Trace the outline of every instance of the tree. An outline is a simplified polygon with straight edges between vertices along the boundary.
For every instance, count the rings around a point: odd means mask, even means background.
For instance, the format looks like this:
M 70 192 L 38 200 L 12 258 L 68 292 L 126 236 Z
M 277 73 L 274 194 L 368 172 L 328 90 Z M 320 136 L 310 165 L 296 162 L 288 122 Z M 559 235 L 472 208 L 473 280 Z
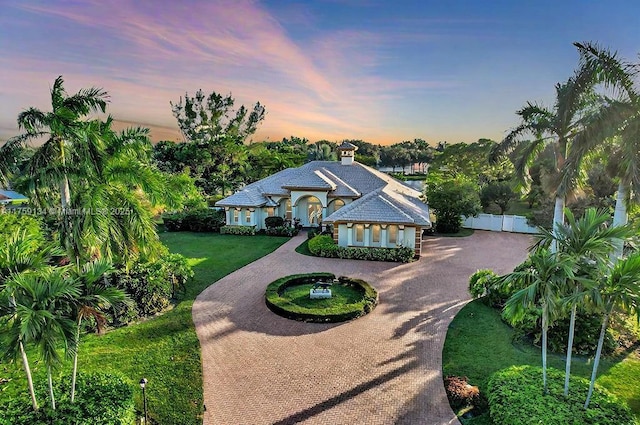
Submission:
M 478 193 L 478 188 L 476 184 L 462 177 L 458 177 L 451 179 L 446 179 L 436 173 L 430 173 L 427 179 L 425 190 L 425 194 L 430 208 L 434 209 L 437 217 L 436 228 L 438 232 L 445 233 L 457 233 L 460 229 L 462 222 L 462 216 L 476 216 L 481 210 L 481 206 Z
M 603 146 L 608 150 L 609 166 L 612 175 L 619 180 L 614 218 L 614 225 L 624 225 L 627 221 L 627 208 L 640 191 L 640 94 L 636 88 L 637 84 L 634 78 L 637 71 L 637 66 L 617 57 L 617 53 L 613 53 L 592 43 L 574 43 L 580 53 L 582 67 L 596 73 L 598 82 L 618 92 L 618 97 L 614 99 L 606 98 L 589 124 L 579 136 L 563 170 L 563 185 L 568 186 L 573 185 L 579 174 L 578 170 L 587 154 Z M 614 254 L 617 257 L 621 257 L 623 246 L 618 246 Z
M 504 214 L 508 208 L 510 201 L 516 197 L 516 195 L 513 191 L 510 184 L 506 182 L 497 182 L 491 182 L 482 187 L 480 194 L 480 200 L 482 205 L 485 209 L 491 205 L 492 203 L 496 205 L 500 208 L 500 214 Z
M 333 161 L 337 160 L 336 146 L 335 144 L 325 140 L 322 140 L 308 146 L 307 157 L 308 161 Z
M 224 196 L 227 187 L 233 182 L 235 173 L 242 175 L 241 168 L 245 165 L 246 157 L 246 150 L 243 142 L 255 132 L 265 116 L 265 109 L 259 102 L 254 105 L 251 112 L 243 105 L 237 110 L 233 109 L 235 102 L 231 95 L 223 96 L 215 92 L 206 97 L 202 90 L 198 90 L 193 98 L 187 94 L 176 103 L 171 102 L 172 111 L 186 140 L 199 158 L 197 162 L 202 171 L 198 177 L 214 180 Z M 198 171 L 193 167 L 192 172 Z
M 569 209 L 565 209 L 566 223 L 556 225 L 555 233 L 541 228 L 542 233 L 536 246 L 549 247 L 554 239 L 554 235 L 557 240 L 558 252 L 565 254 L 574 265 L 574 278 L 567 281 L 567 296 L 571 310 L 566 359 L 564 396 L 568 396 L 575 324 L 578 307 L 585 308 L 585 299 L 580 297 L 580 293 L 584 297 L 589 296 L 585 283 L 593 281 L 601 270 L 607 266 L 610 254 L 615 248 L 616 242 L 632 236 L 634 232 L 630 228 L 617 226 L 609 227 L 608 222 L 611 216 L 605 211 L 600 211 L 592 208 L 587 210 L 581 218 L 577 219 Z
M 449 144 L 443 146 L 442 151 L 435 156 L 431 164 L 431 169 L 439 169 L 453 176 L 462 175 L 475 181 L 480 185 L 486 185 L 488 182 L 509 180 L 513 173 L 513 168 L 510 162 L 507 158 L 503 158 L 499 161 L 492 163 L 488 161 L 488 157 L 491 150 L 497 143 L 488 139 L 479 139 L 478 141 L 470 144 L 465 143 Z
M 8 330 L 10 336 L 9 343 L 10 350 L 21 342 L 32 343 L 36 346 L 47 370 L 47 375 L 51 408 L 56 410 L 55 396 L 53 391 L 52 370 L 60 365 L 61 359 L 57 349 L 59 344 L 63 345 L 67 354 L 72 353 L 74 348 L 72 344 L 74 329 L 74 322 L 69 318 L 68 311 L 71 302 L 80 295 L 77 283 L 66 276 L 66 270 L 62 267 L 47 267 L 35 273 L 24 273 L 12 276 L 6 283 L 14 297 L 15 308 L 12 326 Z
M 573 138 L 582 130 L 584 121 L 590 113 L 586 107 L 593 104 L 593 87 L 595 83 L 595 73 L 592 68 L 581 67 L 564 83 L 556 85 L 556 100 L 552 109 L 545 108 L 544 106 L 529 102 L 521 109 L 515 113 L 521 118 L 521 123 L 514 129 L 497 145 L 493 147 L 489 159 L 495 162 L 521 145 L 520 156 L 516 159 L 514 166 L 517 175 L 526 187 L 529 183 L 529 168 L 543 150 L 546 145 L 552 145 L 554 154 L 554 171 L 557 176 L 554 190 L 555 202 L 553 223 L 562 223 L 564 219 L 563 214 L 566 194 L 574 188 L 570 185 L 560 185 L 559 173 L 564 166 Z M 555 252 L 557 248 L 554 242 L 550 249 Z
M 173 206 L 178 199 L 175 193 L 166 190 L 171 183 L 169 178 L 151 165 L 151 144 L 148 137 L 148 128 L 130 128 L 116 134 L 111 128 L 112 122 L 109 118 L 106 122 L 94 121 L 88 123 L 84 138 L 98 135 L 97 150 L 91 165 L 77 185 L 78 189 L 71 201 L 74 210 L 80 213 L 68 216 L 69 228 L 64 230 L 70 237 L 64 239 L 79 268 L 80 262 L 102 257 L 125 265 L 140 256 L 151 258 L 158 255 L 160 245 L 151 210 L 152 206 L 161 204 Z
M 29 361 L 25 350 L 26 336 L 20 329 L 18 319 L 18 307 L 16 291 L 12 283 L 15 277 L 28 272 L 36 272 L 44 268 L 48 262 L 51 254 L 59 253 L 48 246 L 44 245 L 38 229 L 29 228 L 23 229 L 16 228 L 13 232 L 0 243 L 0 330 L 5 341 L 3 354 L 14 360 L 20 355 L 27 379 L 30 396 L 34 410 L 39 408 L 35 394 Z
M 129 301 L 122 290 L 104 284 L 104 276 L 114 270 L 111 264 L 104 260 L 96 260 L 84 264 L 80 270 L 73 270 L 72 275 L 79 285 L 79 294 L 74 299 L 72 305 L 72 316 L 76 321 L 73 345 L 73 366 L 70 402 L 74 402 L 75 394 L 81 326 L 83 321 L 88 318 L 94 318 L 98 332 L 101 332 L 106 321 L 104 313 L 107 308 Z
M 542 313 L 542 353 L 543 391 L 547 394 L 547 337 L 550 324 L 561 312 L 560 294 L 564 291 L 567 279 L 573 279 L 573 264 L 568 256 L 561 253 L 554 253 L 544 248 L 540 248 L 529 254 L 527 266 L 501 277 L 498 284 L 508 286 L 517 284 L 525 287 L 515 293 L 506 301 L 504 309 L 505 316 L 514 321 L 520 320 L 528 309 L 539 307 Z
M 595 294 L 594 304 L 598 306 L 602 312 L 603 316 L 599 339 L 594 359 L 589 389 L 585 403 L 584 408 L 588 408 L 592 395 L 606 332 L 611 314 L 616 307 L 640 317 L 640 252 L 636 252 L 626 258 L 618 260 L 613 267 L 603 271 L 605 272 L 604 278 L 600 280 L 598 289 Z
M 29 162 L 30 186 L 37 195 L 53 186 L 58 187 L 60 196 L 60 204 L 63 209 L 67 208 L 71 198 L 69 178 L 69 174 L 75 173 L 82 169 L 81 164 L 85 164 L 91 159 L 92 147 L 78 143 L 77 133 L 84 125 L 82 119 L 93 112 L 105 112 L 108 96 L 106 92 L 98 88 L 82 89 L 74 95 L 68 96 L 64 88 L 62 76 L 58 76 L 51 90 L 51 99 L 52 111 L 46 113 L 32 107 L 18 115 L 18 128 L 26 130 L 26 134 L 17 138 L 6 147 L 11 155 L 6 158 L 15 158 L 15 145 L 23 145 L 29 140 L 46 137 L 45 143 L 37 149 Z

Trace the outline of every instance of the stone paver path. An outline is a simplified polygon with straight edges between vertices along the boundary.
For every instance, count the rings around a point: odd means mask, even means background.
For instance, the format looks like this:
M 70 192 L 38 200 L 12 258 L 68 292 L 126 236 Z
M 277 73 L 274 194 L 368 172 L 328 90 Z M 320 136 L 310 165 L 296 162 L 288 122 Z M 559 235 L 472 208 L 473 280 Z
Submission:
M 441 355 L 448 324 L 468 300 L 468 277 L 479 268 L 491 268 L 500 273 L 508 272 L 525 258 L 531 238 L 524 235 L 476 231 L 470 238 L 426 238 L 423 243 L 423 257 L 417 262 L 402 264 L 315 258 L 297 254 L 294 250 L 307 236 L 297 236 L 271 254 L 225 277 L 201 293 L 193 305 L 193 316 L 202 351 L 205 413 L 204 423 L 220 425 L 253 424 L 443 424 L 458 423 L 447 402 L 442 382 Z M 325 271 L 366 280 L 379 290 L 380 304 L 372 313 L 356 320 L 340 324 L 310 324 L 288 320 L 271 313 L 264 304 L 264 289 L 273 280 L 290 274 Z

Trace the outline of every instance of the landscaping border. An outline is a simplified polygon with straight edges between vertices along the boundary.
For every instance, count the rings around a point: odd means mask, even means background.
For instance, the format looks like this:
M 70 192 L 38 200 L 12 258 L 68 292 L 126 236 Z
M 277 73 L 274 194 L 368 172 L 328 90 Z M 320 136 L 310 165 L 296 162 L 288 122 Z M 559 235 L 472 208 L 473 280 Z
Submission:
M 331 273 L 321 272 L 319 273 L 299 274 L 287 276 L 276 280 L 268 285 L 265 294 L 265 302 L 267 306 L 271 311 L 280 316 L 293 320 L 315 323 L 334 323 L 348 321 L 365 315 L 372 311 L 377 305 L 379 300 L 377 291 L 368 283 L 362 280 L 342 276 L 337 279 L 342 283 L 349 283 L 359 286 L 363 292 L 363 301 L 347 305 L 353 307 L 343 313 L 335 314 L 322 313 L 320 309 L 312 309 L 306 308 L 287 302 L 283 302 L 281 295 L 286 288 L 308 282 L 311 279 L 329 279 L 333 280 L 337 277 Z

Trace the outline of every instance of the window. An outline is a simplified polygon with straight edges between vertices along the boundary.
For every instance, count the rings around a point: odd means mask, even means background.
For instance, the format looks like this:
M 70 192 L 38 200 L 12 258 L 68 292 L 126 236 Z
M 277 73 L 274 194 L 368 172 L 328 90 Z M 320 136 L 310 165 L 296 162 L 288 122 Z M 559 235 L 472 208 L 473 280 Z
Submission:
M 388 234 L 388 240 L 390 244 L 397 244 L 398 228 L 399 227 L 395 226 L 390 225 L 387 232 Z
M 364 225 L 362 224 L 359 224 L 355 225 L 355 232 L 356 236 L 355 239 L 356 243 L 363 243 L 364 241 Z
M 372 243 L 377 244 L 381 243 L 380 242 L 380 233 L 381 229 L 380 225 L 372 225 L 371 227 L 371 231 Z
M 338 210 L 345 205 L 345 202 L 343 200 L 339 199 L 335 199 L 332 203 L 333 203 L 333 210 L 334 212 Z
M 275 209 L 272 207 L 270 207 L 266 209 L 267 215 L 269 217 L 270 217 L 274 216 L 275 212 Z
M 322 220 L 322 216 L 323 208 L 321 203 L 319 199 L 312 196 L 307 199 L 308 217 L 308 225 L 319 225 Z
M 245 213 L 245 221 L 246 223 L 250 223 L 251 221 L 251 212 L 250 210 L 246 210 Z
M 292 219 L 292 211 L 291 200 L 289 199 L 287 199 L 285 203 L 285 213 L 287 221 Z
M 234 209 L 233 212 L 233 222 L 238 224 L 239 220 L 240 213 L 238 209 Z

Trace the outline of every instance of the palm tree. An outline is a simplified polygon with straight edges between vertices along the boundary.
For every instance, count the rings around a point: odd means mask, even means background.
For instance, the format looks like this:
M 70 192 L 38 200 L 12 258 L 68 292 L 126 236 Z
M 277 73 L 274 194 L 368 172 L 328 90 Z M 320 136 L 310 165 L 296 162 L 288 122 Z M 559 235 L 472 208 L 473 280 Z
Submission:
M 89 262 L 84 264 L 81 270 L 75 270 L 72 274 L 79 283 L 79 287 L 80 295 L 73 300 L 72 313 L 76 320 L 76 327 L 74 339 L 72 380 L 71 395 L 71 402 L 74 403 L 75 395 L 76 382 L 81 326 L 84 319 L 91 318 L 95 320 L 97 331 L 101 332 L 106 321 L 104 314 L 104 310 L 116 305 L 127 301 L 127 297 L 123 291 L 114 287 L 110 287 L 104 284 L 103 277 L 107 274 L 114 270 L 113 266 L 108 262 L 102 259 Z
M 69 343 L 73 341 L 74 323 L 69 317 L 69 307 L 74 299 L 80 295 L 78 284 L 74 280 L 67 277 L 65 267 L 48 267 L 36 273 L 27 273 L 18 275 L 11 278 L 8 284 L 14 290 L 16 306 L 16 315 L 12 329 L 14 336 L 13 341 L 21 337 L 26 343 L 31 342 L 35 344 L 46 367 L 50 399 L 52 410 L 56 409 L 52 378 L 52 370 L 62 363 L 57 347 L 62 342 L 66 352 L 73 354 L 74 346 Z
M 554 171 L 557 175 L 564 166 L 574 137 L 583 128 L 585 116 L 585 108 L 592 99 L 595 76 L 592 69 L 584 67 L 578 70 L 565 83 L 556 85 L 556 100 L 552 109 L 545 108 L 544 106 L 529 102 L 521 109 L 515 113 L 521 118 L 521 123 L 506 136 L 499 144 L 495 145 L 490 154 L 490 161 L 495 162 L 504 155 L 512 152 L 517 148 L 520 153 L 514 164 L 517 173 L 525 185 L 529 184 L 528 169 L 548 144 L 552 146 L 554 154 Z M 564 222 L 564 214 L 565 197 L 573 187 L 559 185 L 555 189 L 555 202 L 553 224 L 555 230 L 555 224 Z M 554 241 L 551 246 L 551 251 L 555 252 L 557 247 Z M 533 140 L 527 139 L 533 136 Z
M 588 153 L 603 147 L 609 151 L 607 155 L 610 159 L 608 167 L 613 175 L 619 179 L 614 217 L 614 225 L 624 225 L 627 221 L 627 204 L 634 199 L 632 195 L 640 194 L 640 95 L 635 78 L 639 65 L 635 65 L 618 58 L 617 54 L 592 43 L 574 43 L 580 52 L 582 68 L 589 69 L 597 75 L 597 82 L 614 91 L 618 96 L 614 99 L 607 98 L 585 128 L 576 139 L 575 146 L 567 159 L 563 173 L 563 186 L 570 186 L 576 179 L 582 162 Z M 621 258 L 623 246 L 618 243 L 613 257 Z
M 599 289 L 593 302 L 600 307 L 603 313 L 603 317 L 599 339 L 594 360 L 589 390 L 584 406 L 585 409 L 588 408 L 593 391 L 605 336 L 611 314 L 616 307 L 624 311 L 640 316 L 640 252 L 636 252 L 628 257 L 617 261 L 613 267 L 608 269 L 605 277 L 601 280 Z
M 58 76 L 54 82 L 51 92 L 51 99 L 52 111 L 46 113 L 36 108 L 31 107 L 18 115 L 18 128 L 26 130 L 26 134 L 20 138 L 16 139 L 18 143 L 25 143 L 29 140 L 46 137 L 44 144 L 38 148 L 30 161 L 30 187 L 38 197 L 41 190 L 54 186 L 59 188 L 61 208 L 68 208 L 71 196 L 70 191 L 69 174 L 77 172 L 79 164 L 75 161 L 69 161 L 74 156 L 82 155 L 88 149 L 81 149 L 76 142 L 77 133 L 83 126 L 82 119 L 92 112 L 105 111 L 108 96 L 106 92 L 98 88 L 83 89 L 69 97 L 64 89 L 62 76 Z M 90 158 L 81 158 L 84 162 Z
M 22 274 L 42 270 L 48 262 L 51 255 L 61 253 L 49 246 L 42 246 L 39 236 L 32 232 L 16 230 L 0 244 L 0 318 L 2 322 L 1 329 L 9 339 L 13 338 L 12 342 L 5 345 L 5 355 L 15 359 L 20 355 L 27 379 L 30 396 L 34 410 L 39 409 L 34 389 L 30 366 L 25 349 L 25 336 L 19 332 L 12 335 L 10 330 L 17 331 L 16 322 L 18 312 L 15 289 L 11 284 L 13 278 Z
M 569 258 L 561 253 L 553 253 L 544 248 L 538 248 L 530 254 L 527 267 L 501 277 L 498 284 L 508 286 L 516 284 L 523 288 L 512 295 L 505 304 L 504 310 L 505 316 L 514 321 L 521 319 L 527 310 L 534 307 L 540 307 L 542 315 L 542 358 L 543 380 L 543 392 L 547 393 L 547 338 L 550 321 L 560 314 L 562 305 L 560 295 L 565 289 L 567 280 L 574 278 L 572 269 L 573 264 Z
M 150 207 L 158 204 L 173 205 L 177 199 L 177 195 L 164 190 L 168 185 L 165 175 L 151 165 L 151 144 L 148 138 L 148 129 L 140 128 L 131 128 L 116 134 L 111 128 L 111 117 L 106 122 L 94 121 L 87 123 L 87 130 L 81 133 L 81 137 L 88 139 L 95 138 L 100 140 L 82 143 L 86 146 L 96 146 L 90 166 L 87 170 L 86 178 L 79 181 L 71 204 L 76 210 L 87 212 L 70 217 L 69 227 L 66 231 L 71 242 L 70 247 L 78 267 L 81 259 L 85 261 L 100 257 L 125 263 L 140 254 L 152 256 L 159 242 Z
M 564 396 L 568 396 L 575 323 L 578 306 L 584 304 L 578 294 L 588 295 L 584 283 L 593 281 L 594 274 L 608 264 L 609 255 L 614 249 L 617 242 L 633 235 L 633 230 L 629 228 L 616 226 L 608 227 L 610 216 L 606 211 L 599 211 L 590 207 L 580 219 L 576 219 L 570 209 L 565 209 L 567 224 L 561 223 L 556 224 L 555 233 L 541 228 L 542 233 L 539 238 L 538 245 L 546 247 L 550 246 L 555 236 L 558 246 L 558 252 L 566 254 L 576 266 L 574 279 L 569 280 L 567 288 L 572 293 L 570 297 L 571 314 L 570 319 L 565 370 L 565 377 Z

